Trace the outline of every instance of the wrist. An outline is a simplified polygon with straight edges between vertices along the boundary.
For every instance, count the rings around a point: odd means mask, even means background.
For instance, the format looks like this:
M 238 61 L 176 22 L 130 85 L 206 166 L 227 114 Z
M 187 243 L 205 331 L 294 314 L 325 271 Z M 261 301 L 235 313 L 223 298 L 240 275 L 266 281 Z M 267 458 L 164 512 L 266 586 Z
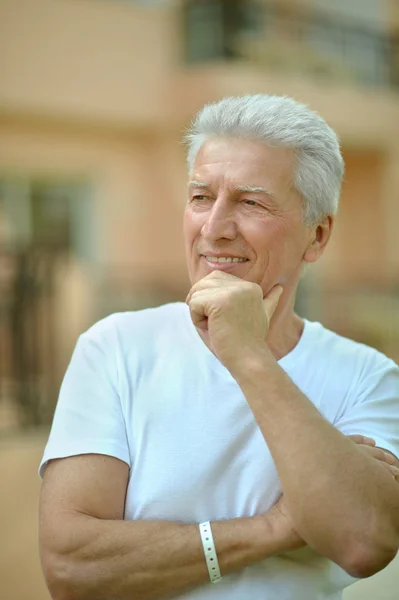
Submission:
M 272 515 L 267 513 L 252 516 L 250 519 L 251 528 L 250 529 L 251 541 L 258 557 L 258 560 L 262 560 L 278 554 L 286 550 L 288 545 L 277 521 Z
M 297 534 L 283 522 L 280 515 L 272 508 L 266 513 L 254 518 L 259 520 L 256 522 L 258 541 L 260 545 L 260 553 L 266 558 L 277 555 L 292 550 L 296 549 L 304 545 Z
M 211 522 L 215 547 L 222 576 L 226 575 L 238 569 L 243 568 L 263 560 L 273 555 L 275 550 L 276 544 L 271 538 L 268 522 L 263 515 L 254 515 L 256 516 L 235 518 L 227 521 L 215 521 Z
M 231 366 L 230 372 L 239 384 L 247 382 L 245 381 L 253 381 L 254 377 L 258 376 L 265 372 L 270 364 L 272 364 L 276 362 L 271 352 L 266 343 L 264 345 L 250 348 L 242 348 L 239 359 Z

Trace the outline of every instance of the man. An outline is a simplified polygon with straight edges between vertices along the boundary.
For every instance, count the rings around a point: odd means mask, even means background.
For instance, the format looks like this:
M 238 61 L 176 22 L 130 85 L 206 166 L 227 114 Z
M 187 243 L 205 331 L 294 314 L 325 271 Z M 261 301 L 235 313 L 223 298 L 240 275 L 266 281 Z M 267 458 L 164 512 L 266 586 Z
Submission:
M 184 228 L 188 269 L 192 285 L 185 302 L 137 312 L 110 315 L 80 337 L 62 386 L 51 433 L 40 470 L 44 477 L 41 501 L 40 533 L 42 562 L 51 594 L 58 600 L 190 598 L 195 599 L 339 599 L 345 585 L 383 569 L 394 557 L 399 545 L 399 487 L 396 480 L 399 449 L 399 369 L 391 360 L 374 350 L 341 337 L 294 314 L 295 290 L 304 265 L 319 260 L 330 238 L 342 180 L 343 164 L 336 135 L 319 116 L 289 98 L 258 95 L 225 99 L 201 110 L 188 135 L 189 186 Z

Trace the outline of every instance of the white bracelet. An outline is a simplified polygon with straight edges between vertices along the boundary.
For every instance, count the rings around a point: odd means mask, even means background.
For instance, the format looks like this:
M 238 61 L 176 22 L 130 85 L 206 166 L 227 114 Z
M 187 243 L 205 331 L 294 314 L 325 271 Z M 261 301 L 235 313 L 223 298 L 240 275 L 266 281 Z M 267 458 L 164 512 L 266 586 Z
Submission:
M 215 583 L 219 582 L 222 578 L 219 567 L 216 551 L 212 534 L 211 526 L 209 521 L 199 524 L 199 528 L 205 556 L 207 566 L 211 582 Z

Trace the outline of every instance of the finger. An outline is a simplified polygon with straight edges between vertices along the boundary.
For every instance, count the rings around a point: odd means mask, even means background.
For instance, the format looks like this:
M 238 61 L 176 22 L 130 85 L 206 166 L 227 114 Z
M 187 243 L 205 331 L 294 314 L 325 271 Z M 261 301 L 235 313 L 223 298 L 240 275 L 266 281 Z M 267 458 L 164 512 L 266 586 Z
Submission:
M 205 331 L 208 329 L 208 317 L 203 313 L 202 308 L 197 306 L 190 303 L 190 314 L 192 322 L 194 326 Z
M 394 466 L 390 466 L 390 470 L 393 476 L 398 483 L 399 481 L 399 470 L 398 468 Z
M 390 465 L 389 465 L 386 463 L 381 463 L 382 466 L 387 469 L 390 474 L 395 480 L 395 481 L 399 482 L 399 470 L 397 467 Z
M 391 465 L 395 466 L 396 462 L 395 458 L 390 454 L 386 452 L 383 451 L 385 456 L 384 460 L 387 462 Z
M 205 290 L 206 289 L 210 289 L 213 287 L 220 287 L 220 284 L 213 283 L 203 283 L 202 279 L 201 281 L 194 285 L 190 290 L 186 298 L 185 302 L 189 305 L 194 294 L 198 294 L 197 293 Z
M 399 469 L 395 466 L 390 464 L 385 460 L 378 457 L 373 458 L 377 459 L 382 468 L 386 469 L 394 478 L 399 480 Z
M 380 448 L 368 448 L 369 451 L 371 451 L 374 457 L 391 465 L 396 465 L 396 461 L 394 457 L 388 452 L 387 452 Z
M 229 286 L 236 285 L 238 281 L 243 281 L 238 278 L 229 274 L 223 273 L 225 272 L 214 271 L 194 284 L 190 290 L 185 301 L 188 305 L 190 301 L 193 294 L 202 290 L 225 288 Z
M 219 287 L 214 289 L 207 289 L 194 292 L 188 303 L 193 324 L 197 327 L 204 330 L 208 330 L 208 313 L 210 310 L 210 306 L 214 297 L 216 296 L 220 303 L 220 291 Z
M 389 457 L 389 461 L 394 465 L 399 468 L 399 460 L 396 455 L 393 454 L 383 448 L 379 447 L 381 449 L 386 453 L 387 457 Z
M 399 469 L 396 465 L 396 461 L 394 457 L 390 454 L 382 449 L 369 446 L 370 445 L 359 444 L 364 452 L 370 455 L 374 459 L 379 461 L 383 468 L 387 470 L 398 483 L 399 481 Z M 352 438 L 356 436 L 354 436 L 346 436 Z M 362 437 L 361 435 L 356 437 Z
M 390 454 L 379 448 L 377 448 L 365 445 L 362 445 L 362 450 L 368 454 L 375 459 L 390 465 L 394 465 L 395 464 L 395 460 Z
M 380 463 L 382 467 L 386 469 L 391 475 L 395 476 L 395 475 L 392 470 L 392 467 L 386 463 L 382 462 Z
M 358 444 L 361 444 L 369 446 L 375 446 L 376 442 L 371 438 L 358 434 L 355 434 L 351 435 L 346 436 L 351 439 L 353 441 Z
M 277 307 L 280 298 L 284 288 L 280 285 L 275 285 L 272 289 L 264 299 L 263 302 L 264 307 L 269 323 L 270 323 L 272 317 Z
M 395 479 L 399 478 L 399 469 L 388 464 L 383 462 L 380 462 L 381 466 L 389 472 L 391 476 L 395 478 Z
M 213 280 L 209 280 L 205 281 L 206 277 L 195 284 L 190 290 L 186 298 L 185 302 L 189 305 L 193 295 L 206 290 L 217 289 L 221 288 L 220 281 Z

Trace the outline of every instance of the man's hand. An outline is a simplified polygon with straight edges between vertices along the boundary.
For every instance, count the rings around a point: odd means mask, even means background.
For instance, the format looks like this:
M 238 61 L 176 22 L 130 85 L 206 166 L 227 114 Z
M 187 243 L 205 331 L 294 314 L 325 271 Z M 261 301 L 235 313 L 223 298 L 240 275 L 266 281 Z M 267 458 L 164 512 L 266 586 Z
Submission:
M 193 323 L 200 332 L 206 332 L 205 340 L 218 358 L 230 371 L 238 364 L 244 352 L 265 349 L 266 337 L 272 316 L 277 306 L 282 290 L 282 286 L 274 286 L 265 299 L 261 287 L 254 283 L 245 281 L 230 274 L 218 271 L 214 271 L 194 285 L 191 289 L 186 299 Z
M 294 524 L 285 502 L 284 495 L 281 495 L 279 499 L 276 503 L 266 514 L 272 527 L 276 529 L 279 538 L 281 539 L 284 552 L 297 549 L 306 546 L 306 543 L 295 529 Z M 348 438 L 361 447 L 362 450 L 380 462 L 383 467 L 387 469 L 399 484 L 399 469 L 395 466 L 398 462 L 392 455 L 376 447 L 376 441 L 370 438 L 360 435 L 349 435 Z
M 388 470 L 399 484 L 399 461 L 391 454 L 376 446 L 375 440 L 361 435 L 350 435 L 348 436 L 353 441 L 360 446 L 362 450 L 374 458 L 380 461 L 382 466 Z

